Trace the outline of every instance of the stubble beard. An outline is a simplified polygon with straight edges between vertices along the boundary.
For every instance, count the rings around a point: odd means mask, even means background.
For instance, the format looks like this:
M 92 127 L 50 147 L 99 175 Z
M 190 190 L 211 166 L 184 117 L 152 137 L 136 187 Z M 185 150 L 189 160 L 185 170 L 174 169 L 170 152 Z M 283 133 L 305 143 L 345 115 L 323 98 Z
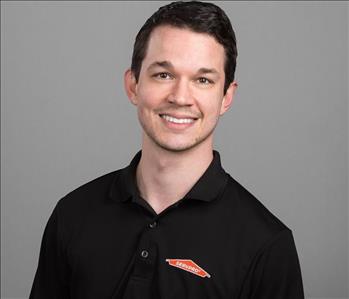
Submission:
M 202 135 L 199 133 L 197 137 L 194 137 L 194 141 L 188 144 L 188 143 L 181 145 L 176 146 L 172 146 L 158 138 L 154 130 L 150 129 L 145 125 L 143 123 L 141 120 L 139 120 L 144 132 L 149 140 L 153 143 L 155 144 L 159 147 L 167 151 L 174 152 L 182 152 L 187 151 L 194 148 L 198 146 L 207 140 L 213 133 L 218 123 L 218 120 L 208 133 L 204 135 Z

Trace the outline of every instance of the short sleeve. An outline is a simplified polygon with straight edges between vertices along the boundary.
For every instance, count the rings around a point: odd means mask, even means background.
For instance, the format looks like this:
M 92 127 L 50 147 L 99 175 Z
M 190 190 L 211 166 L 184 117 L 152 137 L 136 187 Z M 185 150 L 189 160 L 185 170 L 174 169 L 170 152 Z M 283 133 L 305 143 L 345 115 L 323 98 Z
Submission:
M 304 292 L 300 265 L 291 229 L 287 229 L 282 231 L 267 244 L 257 255 L 252 263 L 244 282 L 240 298 L 245 299 L 304 299 Z
M 29 299 L 48 299 L 46 298 L 55 299 L 64 299 L 69 298 L 69 287 L 68 282 L 69 273 L 64 251 L 62 239 L 59 227 L 60 223 L 59 214 L 59 202 L 54 209 L 46 225 L 42 238 L 38 264 L 33 283 Z

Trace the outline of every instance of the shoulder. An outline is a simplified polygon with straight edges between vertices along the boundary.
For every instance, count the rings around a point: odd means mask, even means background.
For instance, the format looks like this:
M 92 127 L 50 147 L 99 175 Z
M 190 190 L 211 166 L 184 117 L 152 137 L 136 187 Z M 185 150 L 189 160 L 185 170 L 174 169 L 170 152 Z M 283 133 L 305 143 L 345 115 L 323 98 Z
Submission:
M 119 176 L 121 169 L 119 169 L 100 176 L 83 184 L 67 194 L 65 196 L 58 200 L 54 209 L 54 215 L 58 225 L 58 230 L 62 240 L 63 240 L 64 244 L 69 244 L 79 231 L 93 216 L 94 213 L 98 213 L 103 214 L 111 202 L 109 195 L 111 185 Z
M 241 234 L 241 238 L 244 239 L 256 248 L 260 247 L 270 242 L 284 231 L 288 231 L 291 232 L 290 228 L 277 216 L 258 199 L 253 194 L 237 181 L 229 175 L 228 182 L 224 197 L 226 208 L 229 212 L 231 221 L 230 224 L 234 226 Z
M 77 187 L 77 188 L 68 193 L 57 202 L 56 207 L 58 213 L 60 217 L 68 221 L 70 220 L 77 219 L 77 217 L 81 217 L 88 212 L 100 208 L 100 207 L 108 204 L 110 188 L 112 184 L 119 176 L 121 169 L 116 170 L 102 175 Z

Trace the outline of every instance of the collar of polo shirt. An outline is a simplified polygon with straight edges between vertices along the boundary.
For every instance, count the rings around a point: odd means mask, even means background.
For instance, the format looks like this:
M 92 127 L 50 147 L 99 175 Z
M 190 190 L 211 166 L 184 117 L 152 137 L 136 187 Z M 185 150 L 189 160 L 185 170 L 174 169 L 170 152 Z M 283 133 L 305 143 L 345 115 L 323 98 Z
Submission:
M 188 199 L 199 200 L 209 202 L 215 199 L 223 191 L 228 179 L 228 175 L 222 167 L 219 152 L 213 149 L 213 158 L 210 164 L 204 173 L 194 185 L 189 192 L 185 195 L 183 199 Z M 116 176 L 110 189 L 110 198 L 115 201 L 122 202 L 130 200 L 136 200 L 136 198 L 140 196 L 137 186 L 136 179 L 136 169 L 143 151 L 139 150 L 128 166 L 122 169 Z

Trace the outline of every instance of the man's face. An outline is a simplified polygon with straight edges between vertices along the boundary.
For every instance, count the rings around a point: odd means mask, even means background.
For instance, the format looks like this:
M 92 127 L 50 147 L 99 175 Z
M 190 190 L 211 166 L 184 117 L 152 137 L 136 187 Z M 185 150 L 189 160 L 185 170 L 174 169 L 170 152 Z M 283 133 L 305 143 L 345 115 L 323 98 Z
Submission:
M 170 151 L 184 151 L 199 145 L 212 146 L 213 132 L 219 118 L 231 105 L 233 94 L 236 87 L 236 83 L 231 84 L 226 94 L 223 94 L 225 77 L 224 68 L 225 55 L 223 46 L 218 43 L 214 38 L 206 34 L 196 33 L 187 29 L 181 29 L 169 26 L 161 26 L 154 29 L 150 37 L 146 56 L 143 60 L 138 82 L 137 84 L 130 70 L 125 73 L 125 82 L 126 90 L 131 101 L 138 109 L 138 118 L 145 133 L 144 137 L 154 145 Z

